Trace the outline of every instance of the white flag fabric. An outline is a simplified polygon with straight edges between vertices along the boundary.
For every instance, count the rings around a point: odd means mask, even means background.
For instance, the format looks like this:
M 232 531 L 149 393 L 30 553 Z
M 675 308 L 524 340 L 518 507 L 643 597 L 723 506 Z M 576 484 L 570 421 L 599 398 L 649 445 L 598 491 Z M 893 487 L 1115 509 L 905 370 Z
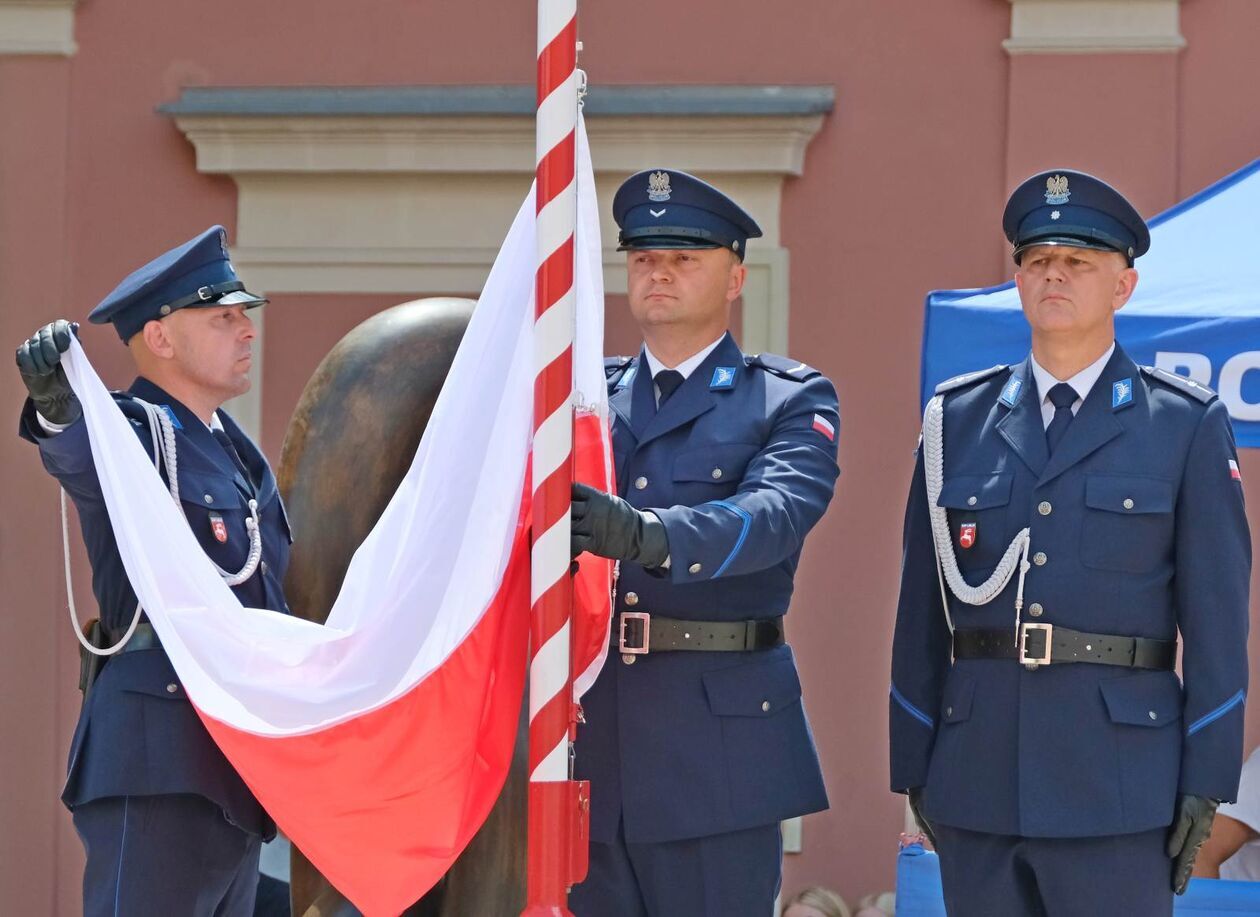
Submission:
M 366 914 L 396 914 L 429 889 L 453 862 L 485 819 L 505 778 L 515 736 L 527 659 L 529 587 L 527 470 L 533 429 L 535 216 L 532 190 L 518 212 L 486 284 L 410 469 L 373 530 L 355 554 L 325 626 L 240 604 L 200 548 L 138 439 L 75 340 L 64 364 L 83 409 L 102 489 L 127 574 L 189 696 L 213 737 L 277 823 L 324 874 Z M 602 362 L 603 305 L 598 215 L 584 126 L 578 123 L 579 219 L 576 272 L 575 401 L 582 409 L 575 448 L 587 479 L 612 489 Z M 581 592 L 588 598 L 576 622 L 574 669 L 588 687 L 602 662 L 608 639 L 608 567 L 583 563 Z

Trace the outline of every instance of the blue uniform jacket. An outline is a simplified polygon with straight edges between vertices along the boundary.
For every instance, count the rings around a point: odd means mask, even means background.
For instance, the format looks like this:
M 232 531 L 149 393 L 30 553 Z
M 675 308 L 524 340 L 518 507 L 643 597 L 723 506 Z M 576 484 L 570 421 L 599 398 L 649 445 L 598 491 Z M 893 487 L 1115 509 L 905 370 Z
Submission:
M 614 613 L 633 610 L 680 619 L 715 621 L 772 618 L 787 611 L 803 539 L 827 509 L 838 473 L 835 438 L 840 425 L 834 386 L 815 370 L 778 356 L 745 357 L 729 334 L 658 411 L 644 357 L 615 364 L 610 378 L 613 446 L 619 493 L 636 507 L 653 509 L 666 526 L 670 552 L 670 570 L 649 572 L 637 564 L 621 564 Z M 827 808 L 827 799 L 790 647 L 750 652 L 653 652 L 624 665 L 615 643 L 599 679 L 583 700 L 586 723 L 578 728 L 576 773 L 592 782 L 592 839 L 607 843 L 615 839 L 619 817 L 628 842 L 655 842 L 706 836 L 764 824 Z
M 1030 671 L 1013 659 L 952 659 L 930 531 L 922 454 L 916 468 L 906 512 L 903 568 L 893 650 L 890 709 L 891 786 L 898 791 L 921 786 L 927 819 L 974 831 L 1040 837 L 1096 836 L 1133 833 L 1170 824 L 1179 792 L 1232 801 L 1239 780 L 1246 686 L 1250 541 L 1232 431 L 1225 407 L 1209 390 L 1169 373 L 1137 367 L 1118 346 L 1051 458 L 1029 361 L 944 384 L 944 483 L 938 504 L 947 508 L 955 554 L 967 582 L 981 584 L 1020 529 L 1031 527 L 1030 565 L 1024 588 L 1023 619 L 1095 633 L 1173 640 L 1181 634 L 1184 687 L 1174 672 L 1082 663 L 1045 665 Z M 955 628 L 1014 628 L 1018 572 L 999 596 L 983 606 L 966 605 L 949 595 Z M 972 547 L 959 544 L 960 525 L 976 525 Z
M 120 653 L 105 663 L 83 709 L 72 742 L 63 800 L 69 807 L 108 796 L 186 793 L 204 796 L 222 807 L 234 823 L 254 833 L 269 834 L 274 830 L 264 811 L 211 739 L 188 700 L 166 654 L 159 648 Z M 147 452 L 152 453 L 152 439 L 146 414 L 133 398 L 168 407 L 176 427 L 179 485 L 182 508 L 199 543 L 220 567 L 233 572 L 242 568 L 250 546 L 245 525 L 252 488 L 204 424 L 192 412 L 149 381 L 139 377 L 127 393 L 115 393 L 116 404 L 131 421 Z M 130 623 L 137 601 L 123 566 L 97 478 L 85 424 L 79 421 L 55 436 L 44 434 L 28 399 L 20 421 L 20 436 L 38 444 L 43 463 L 75 502 L 93 574 L 93 590 L 112 646 Z M 232 590 L 244 605 L 288 612 L 281 589 L 292 541 L 275 479 L 261 451 L 221 409 L 218 416 L 257 486 L 263 547 L 261 564 L 252 577 Z M 212 513 L 221 516 L 227 532 L 227 541 L 221 544 L 213 532 Z

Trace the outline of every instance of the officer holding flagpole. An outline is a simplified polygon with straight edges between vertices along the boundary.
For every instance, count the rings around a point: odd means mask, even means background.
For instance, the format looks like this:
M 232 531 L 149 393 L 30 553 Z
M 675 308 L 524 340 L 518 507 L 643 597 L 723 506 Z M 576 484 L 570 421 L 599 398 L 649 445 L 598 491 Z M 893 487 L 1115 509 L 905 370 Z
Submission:
M 893 648 L 890 707 L 891 788 L 908 795 L 920 824 L 937 845 L 948 912 L 966 917 L 1171 915 L 1173 891 L 1182 892 L 1219 800 L 1234 800 L 1239 779 L 1246 688 L 1250 540 L 1233 434 L 1226 409 L 1211 390 L 1180 376 L 1134 363 L 1115 340 L 1115 314 L 1131 297 L 1139 279 L 1133 263 L 1151 244 L 1144 220 L 1118 192 L 1093 176 L 1062 168 L 1033 176 L 1012 192 L 1003 220 L 1033 349 L 1021 363 L 974 372 L 942 383 L 928 406 L 906 513 L 902 577 Z
M 762 234 L 753 219 L 721 191 L 679 170 L 655 169 L 630 176 L 617 193 L 612 206 L 627 259 L 629 305 L 645 341 L 638 356 L 608 360 L 613 449 L 620 497 L 575 484 L 572 509 L 572 550 L 620 560 L 610 658 L 584 699 L 585 717 L 576 742 L 576 776 L 592 781 L 590 873 L 569 898 L 576 917 L 769 917 L 782 874 L 779 820 L 827 808 L 827 797 L 784 624 L 803 541 L 830 503 L 837 474 L 838 405 L 833 385 L 818 370 L 785 356 L 744 354 L 728 332 L 731 305 L 743 289 L 747 241 Z

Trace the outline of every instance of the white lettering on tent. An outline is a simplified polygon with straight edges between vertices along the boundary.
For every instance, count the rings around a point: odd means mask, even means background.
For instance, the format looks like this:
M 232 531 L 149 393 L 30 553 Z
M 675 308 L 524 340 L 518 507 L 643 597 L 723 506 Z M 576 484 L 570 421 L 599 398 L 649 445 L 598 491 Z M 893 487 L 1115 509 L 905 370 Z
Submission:
M 1236 355 L 1227 360 L 1222 367 L 1219 383 L 1219 395 L 1226 405 L 1231 416 L 1237 421 L 1260 421 L 1260 402 L 1246 402 L 1242 394 L 1242 384 L 1247 371 L 1260 370 L 1260 351 L 1248 351 Z

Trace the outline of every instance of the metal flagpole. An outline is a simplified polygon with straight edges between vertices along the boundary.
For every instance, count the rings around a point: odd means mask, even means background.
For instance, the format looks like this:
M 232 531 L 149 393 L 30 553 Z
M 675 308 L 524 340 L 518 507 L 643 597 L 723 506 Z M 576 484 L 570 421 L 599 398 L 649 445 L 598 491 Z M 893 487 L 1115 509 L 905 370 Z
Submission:
M 536 280 L 535 364 L 531 591 L 532 603 L 529 699 L 529 740 L 528 853 L 526 917 L 569 917 L 567 887 L 582 879 L 586 870 L 585 832 L 580 828 L 581 785 L 571 780 L 571 754 L 576 725 L 576 706 L 573 702 L 570 651 L 573 590 L 569 569 L 570 508 L 572 475 L 574 272 L 576 205 L 575 153 L 579 79 L 576 67 L 576 0 L 539 0 L 536 141 L 536 205 L 538 266 Z

